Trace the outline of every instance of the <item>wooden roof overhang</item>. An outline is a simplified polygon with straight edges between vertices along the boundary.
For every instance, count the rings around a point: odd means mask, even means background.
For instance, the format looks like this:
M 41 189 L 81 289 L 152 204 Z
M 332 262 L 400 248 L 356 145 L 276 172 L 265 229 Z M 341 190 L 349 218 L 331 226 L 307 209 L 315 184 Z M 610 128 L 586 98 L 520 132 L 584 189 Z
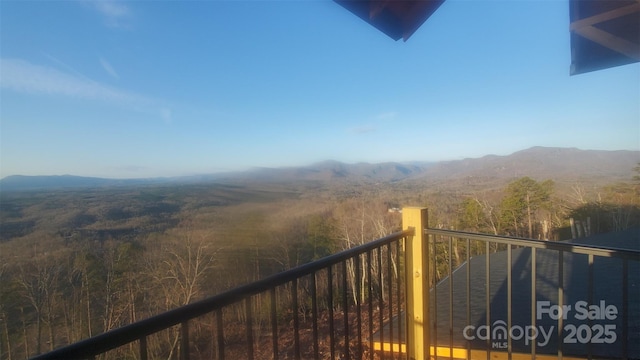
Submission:
M 445 0 L 334 0 L 334 1 L 390 37 L 395 40 L 403 39 L 405 41 L 432 15 Z
M 578 74 L 633 63 L 640 61 L 640 0 L 570 0 L 571 59 L 571 74 Z
M 640 0 L 569 0 L 570 14 L 571 62 L 570 73 L 573 75 L 632 63 L 640 61 Z M 404 39 L 405 41 L 433 14 L 445 0 L 334 0 L 334 1 L 395 40 Z

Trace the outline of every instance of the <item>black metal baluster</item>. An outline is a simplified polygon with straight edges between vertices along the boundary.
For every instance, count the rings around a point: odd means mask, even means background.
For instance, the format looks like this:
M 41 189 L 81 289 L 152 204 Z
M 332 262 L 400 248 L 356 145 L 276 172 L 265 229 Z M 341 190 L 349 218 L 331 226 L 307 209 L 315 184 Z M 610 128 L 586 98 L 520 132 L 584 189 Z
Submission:
M 403 329 L 407 335 L 409 329 L 405 329 L 408 323 L 406 320 L 403 327 L 401 312 L 402 314 L 402 307 L 403 303 L 401 299 L 401 290 L 405 285 L 403 281 L 406 277 L 407 268 L 405 263 L 404 270 L 404 276 L 400 276 L 401 253 L 400 255 L 401 248 L 399 240 L 396 244 L 396 263 L 398 268 L 396 294 L 397 296 L 396 301 L 398 305 L 398 311 L 397 315 L 398 321 L 398 338 L 401 339 L 403 338 Z M 406 247 L 406 238 L 402 238 L 402 247 Z M 406 350 L 408 346 L 407 336 L 404 336 Z M 405 358 L 408 359 L 408 351 L 405 351 Z
M 536 273 L 537 269 L 536 258 L 536 248 L 531 247 L 531 253 L 531 310 L 531 324 L 532 328 L 536 328 L 536 302 L 537 298 L 536 289 L 537 276 Z M 531 360 L 535 360 L 536 356 L 536 342 L 535 340 L 531 342 Z
M 221 308 L 216 311 L 217 331 L 218 353 L 218 359 L 220 360 L 224 360 L 225 358 L 224 353 L 225 355 L 224 346 L 224 340 L 223 313 Z
M 347 265 L 346 260 L 342 262 L 342 269 L 343 291 L 343 307 L 344 329 L 344 338 L 345 342 L 344 349 L 344 353 L 345 359 L 350 359 L 349 342 L 348 312 L 348 296 L 347 291 L 348 287 L 347 276 Z
M 452 277 L 453 269 L 453 237 L 449 236 L 448 239 L 448 245 L 449 249 L 448 256 L 449 257 L 448 262 L 449 293 L 449 343 L 450 359 L 453 359 L 453 275 Z M 433 345 L 437 346 L 437 343 Z M 437 353 L 437 347 L 436 351 Z
M 185 321 L 181 323 L 181 337 L 180 352 L 180 356 L 181 360 L 189 360 L 190 356 L 189 345 L 189 332 L 188 321 Z
M 368 289 L 369 323 L 368 329 L 369 341 L 369 359 L 373 360 L 373 299 L 373 292 L 372 269 L 371 254 L 371 250 L 368 250 L 366 257 L 367 261 L 368 281 Z
M 333 275 L 332 266 L 330 265 L 327 269 L 328 285 L 328 289 L 329 305 L 328 303 L 329 311 L 329 330 L 330 352 L 331 360 L 335 360 L 335 346 L 334 329 L 334 325 L 333 290 Z
M 272 338 L 273 358 L 278 360 L 278 334 L 277 317 L 276 288 L 272 287 L 270 290 L 271 319 L 272 333 Z
M 387 244 L 387 270 L 389 281 L 388 293 L 388 297 L 389 305 L 388 303 L 389 321 L 390 324 L 389 329 L 389 339 L 391 351 L 391 358 L 393 359 L 394 355 L 394 351 L 393 347 L 394 345 L 393 332 L 394 325 L 393 327 L 393 282 L 392 253 L 392 249 L 391 244 Z M 381 342 L 383 341 L 381 332 Z M 398 341 L 398 345 L 400 346 L 400 341 Z
M 588 254 L 588 279 L 587 290 L 588 294 L 587 296 L 588 306 L 591 306 L 593 303 L 593 293 L 594 289 L 593 287 L 594 271 L 593 266 L 594 258 L 593 254 Z M 592 344 L 590 340 L 587 344 L 587 359 L 592 360 Z M 588 319 L 588 324 L 589 328 L 592 328 L 592 320 Z
M 147 360 L 148 358 L 147 342 L 147 338 L 148 337 L 144 336 L 139 339 L 140 355 L 140 359 L 143 360 Z
M 299 332 L 300 328 L 299 327 L 299 317 L 298 313 L 299 309 L 298 302 L 298 295 L 297 278 L 292 279 L 292 300 L 294 328 L 294 355 L 297 360 L 301 359 L 300 343 Z
M 380 343 L 381 344 L 380 359 L 384 359 L 384 338 L 383 333 L 384 321 L 384 294 L 383 277 L 382 256 L 383 248 L 382 246 L 378 248 L 377 256 L 378 274 L 379 291 L 378 292 L 378 307 L 379 323 Z
M 427 248 L 431 249 L 431 253 L 433 258 L 431 262 L 432 266 L 433 282 L 433 309 L 432 324 L 425 324 L 425 326 L 433 326 L 432 341 L 434 349 L 434 353 L 437 359 L 438 330 L 438 318 L 437 289 L 436 285 L 440 279 L 435 277 L 437 277 L 437 270 L 436 266 L 437 262 L 437 247 L 438 235 L 434 235 L 430 236 L 427 236 Z M 433 247 L 431 248 L 429 244 L 431 237 L 433 240 Z M 430 354 L 431 349 L 427 350 Z M 429 281 L 430 285 L 432 283 Z
M 563 309 L 564 299 L 564 251 L 560 250 L 558 254 L 558 305 L 560 309 Z M 557 331 L 558 343 L 558 355 L 559 359 L 563 359 L 563 328 L 564 330 L 563 320 L 564 314 L 561 313 L 561 316 L 558 317 L 558 327 Z
M 512 329 L 512 266 L 512 245 L 508 243 L 507 248 L 507 310 L 507 329 Z M 507 336 L 508 360 L 512 360 L 512 340 L 508 331 Z
M 315 272 L 310 275 L 311 277 L 311 293 L 312 301 L 313 333 L 313 342 L 314 358 L 319 360 L 319 355 L 318 332 L 318 318 L 317 299 L 316 276 Z
M 623 359 L 629 359 L 629 348 L 628 344 L 629 330 L 629 298 L 628 291 L 629 287 L 628 282 L 628 274 L 629 272 L 628 259 L 623 257 L 622 262 L 623 260 L 622 289 L 622 347 Z
M 471 324 L 470 319 L 471 318 L 470 311 L 471 293 L 470 287 L 471 269 L 470 255 L 471 249 L 471 241 L 468 237 L 466 240 L 466 324 Z M 466 341 L 467 357 L 469 360 L 471 357 L 471 345 L 470 341 Z
M 361 303 L 362 295 L 361 278 L 362 274 L 360 255 L 353 258 L 354 262 L 355 269 L 355 273 L 356 299 L 356 308 L 357 330 L 356 328 L 357 336 L 357 350 L 356 359 L 361 359 L 362 355 L 362 332 Z
M 253 335 L 252 314 L 252 310 L 251 297 L 247 297 L 245 300 L 246 322 L 247 349 L 248 353 L 248 360 L 254 360 L 254 344 Z
M 490 245 L 489 241 L 486 241 L 485 246 L 485 291 L 486 293 L 485 302 L 486 322 L 485 324 L 489 329 L 491 325 L 490 321 L 491 319 L 490 303 L 491 299 L 490 288 Z M 487 336 L 486 345 L 486 359 L 490 360 L 491 346 L 491 332 L 488 332 Z

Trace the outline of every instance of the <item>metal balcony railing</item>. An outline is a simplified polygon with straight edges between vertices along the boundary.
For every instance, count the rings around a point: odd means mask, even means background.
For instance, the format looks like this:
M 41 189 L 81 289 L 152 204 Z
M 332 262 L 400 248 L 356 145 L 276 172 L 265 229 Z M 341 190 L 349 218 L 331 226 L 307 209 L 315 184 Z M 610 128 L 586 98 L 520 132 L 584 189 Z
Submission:
M 428 228 L 427 210 L 423 208 L 403 208 L 403 231 L 209 298 L 41 355 L 34 359 L 116 358 L 148 359 L 152 358 L 185 359 L 428 359 L 433 358 L 468 359 L 640 359 L 640 250 L 616 248 L 608 238 L 605 247 L 576 243 L 554 242 L 486 235 Z M 631 243 L 640 248 L 638 233 L 631 233 Z
M 494 236 L 435 229 L 426 229 L 431 277 L 429 326 L 430 330 L 431 355 L 446 358 L 487 359 L 499 357 L 507 359 L 640 359 L 640 251 L 567 242 L 555 242 Z M 617 235 L 628 239 L 639 247 L 637 229 Z M 616 234 L 608 234 L 597 242 L 607 244 L 616 239 Z
M 177 358 L 184 360 L 205 358 L 212 359 L 346 359 L 374 358 L 373 348 L 374 332 L 384 323 L 399 316 L 404 309 L 405 288 L 402 270 L 404 241 L 413 231 L 403 231 L 234 289 L 201 301 L 190 304 L 36 357 L 33 359 L 65 359 L 128 358 L 136 359 Z M 377 340 L 388 344 L 396 342 L 389 350 L 400 356 L 401 347 L 398 339 L 404 338 L 405 324 L 376 333 Z

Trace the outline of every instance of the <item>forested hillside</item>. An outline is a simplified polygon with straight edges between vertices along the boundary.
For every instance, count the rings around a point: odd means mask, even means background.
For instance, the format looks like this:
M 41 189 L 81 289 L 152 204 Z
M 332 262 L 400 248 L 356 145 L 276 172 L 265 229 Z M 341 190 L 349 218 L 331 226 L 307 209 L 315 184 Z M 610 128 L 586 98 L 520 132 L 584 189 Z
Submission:
M 0 342 L 2 359 L 25 358 L 129 323 L 368 241 L 400 229 L 400 214 L 388 210 L 406 205 L 429 206 L 430 226 L 557 241 L 571 237 L 570 219 L 581 224 L 582 234 L 619 230 L 640 224 L 640 168 L 629 167 L 625 176 L 614 174 L 609 181 L 570 181 L 563 177 L 542 177 L 537 172 L 488 182 L 483 178 L 451 179 L 448 183 L 419 178 L 381 182 L 362 181 L 361 177 L 339 181 L 320 181 L 316 178 L 296 181 L 245 180 L 184 184 L 164 184 L 11 192 L 0 192 Z

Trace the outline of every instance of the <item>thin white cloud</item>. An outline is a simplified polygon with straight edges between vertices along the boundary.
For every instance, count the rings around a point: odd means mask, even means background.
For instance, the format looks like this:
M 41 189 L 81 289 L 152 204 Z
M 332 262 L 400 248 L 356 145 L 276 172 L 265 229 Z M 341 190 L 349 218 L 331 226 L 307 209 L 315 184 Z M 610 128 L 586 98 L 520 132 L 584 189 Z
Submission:
M 112 77 L 116 79 L 119 79 L 119 75 L 115 70 L 111 64 L 105 59 L 101 57 L 100 56 L 99 61 L 104 70 Z
M 397 115 L 397 113 L 395 112 L 386 112 L 384 113 L 378 114 L 376 117 L 377 120 L 385 120 L 394 119 Z
M 348 132 L 354 134 L 363 134 L 375 132 L 377 131 L 377 127 L 373 125 L 361 125 L 363 126 L 359 126 L 353 127 L 348 129 Z
M 80 74 L 64 72 L 51 67 L 36 65 L 20 59 L 0 59 L 0 88 L 16 92 L 38 95 L 60 96 L 80 99 L 84 99 L 110 103 L 131 108 L 137 111 L 158 115 L 166 123 L 171 122 L 171 109 L 160 101 L 145 96 L 115 88 L 90 79 Z
M 66 63 L 55 57 L 47 53 L 43 53 L 44 56 L 51 61 L 68 72 L 73 74 L 77 77 L 87 80 L 91 80 L 90 79 Z
M 120 18 L 128 16 L 131 14 L 130 8 L 121 2 L 110 0 L 96 0 L 91 2 L 103 15 L 114 18 Z
M 127 6 L 123 1 L 107 0 L 85 0 L 81 2 L 97 11 L 104 17 L 106 26 L 117 28 L 126 28 L 130 27 L 130 21 L 133 14 L 129 6 Z
M 160 111 L 160 115 L 166 124 L 170 124 L 172 121 L 172 110 L 168 108 L 161 108 Z
M 0 59 L 0 70 L 2 74 L 0 81 L 0 87 L 19 92 L 37 94 L 60 95 L 77 98 L 90 99 L 115 102 L 142 103 L 148 103 L 150 100 L 142 96 L 117 89 L 86 78 L 66 73 L 50 67 L 37 65 L 18 59 Z

